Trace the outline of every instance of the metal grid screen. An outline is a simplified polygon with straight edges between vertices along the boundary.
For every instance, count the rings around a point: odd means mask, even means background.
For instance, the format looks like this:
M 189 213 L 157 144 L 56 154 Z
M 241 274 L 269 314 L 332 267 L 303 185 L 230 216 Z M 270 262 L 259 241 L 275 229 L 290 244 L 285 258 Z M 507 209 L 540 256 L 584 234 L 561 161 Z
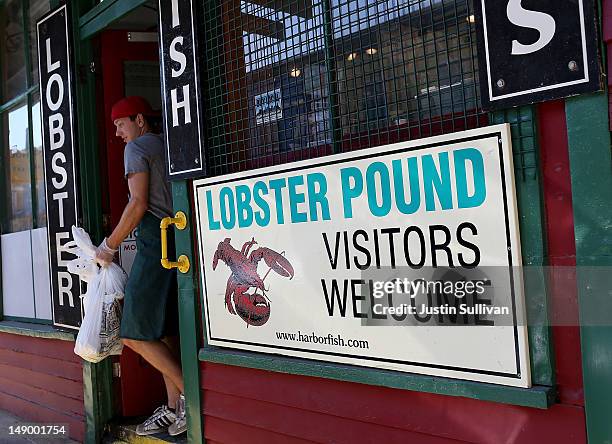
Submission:
M 489 119 L 480 106 L 476 52 L 476 40 L 472 0 L 391 0 L 375 2 L 364 0 L 206 0 L 203 5 L 207 78 L 207 148 L 209 175 L 216 175 L 418 138 L 486 125 Z

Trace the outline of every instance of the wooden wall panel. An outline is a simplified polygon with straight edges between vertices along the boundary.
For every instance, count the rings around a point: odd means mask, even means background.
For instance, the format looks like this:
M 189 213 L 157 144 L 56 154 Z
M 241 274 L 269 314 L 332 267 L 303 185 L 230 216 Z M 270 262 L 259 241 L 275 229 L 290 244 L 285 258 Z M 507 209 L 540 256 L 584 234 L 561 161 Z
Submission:
M 12 334 L 0 333 L 0 349 L 5 349 L 17 352 L 46 357 L 63 361 L 81 364 L 81 358 L 74 353 L 74 343 L 66 341 L 54 339 L 46 339 Z
M 66 384 L 66 378 L 59 377 L 11 366 L 0 364 L 0 377 L 24 384 L 28 384 L 34 387 L 44 389 L 52 393 L 57 393 L 76 400 L 83 401 L 83 388 L 81 383 L 73 384 Z
M 82 368 L 80 364 L 72 363 L 56 359 L 48 358 L 21 352 L 15 352 L 10 350 L 0 349 L 0 362 L 10 366 L 37 371 L 44 369 L 45 374 L 62 377 L 75 381 L 82 380 Z
M 74 342 L 24 336 L 5 333 L 0 333 L 0 409 L 6 410 L 27 421 L 46 423 L 64 423 L 70 425 L 70 437 L 82 442 L 85 435 L 85 412 L 83 400 L 83 372 L 80 358 L 73 353 Z
M 213 443 L 218 444 L 230 443 L 237 444 L 255 444 L 259 443 L 274 444 L 310 444 L 313 442 L 265 430 L 249 427 L 239 423 L 225 420 L 205 415 L 204 430 L 207 444 Z
M 447 443 L 454 442 L 539 444 L 543 442 L 572 443 L 586 443 L 584 412 L 582 407 L 558 404 L 546 410 L 527 408 L 463 398 L 392 389 L 304 376 L 284 374 L 209 363 L 202 363 L 203 408 L 205 423 L 215 420 L 212 432 L 205 425 L 205 434 L 214 440 L 225 443 L 242 442 L 228 431 L 219 431 L 214 427 L 244 427 L 262 435 L 261 441 L 246 433 L 255 442 L 267 442 L 266 432 L 313 442 L 390 442 Z
M 67 415 L 39 404 L 31 403 L 20 398 L 4 394 L 0 390 L 0 409 L 8 411 L 28 421 L 34 422 L 47 423 L 68 424 L 71 438 L 80 442 L 84 441 L 85 431 L 85 422 L 83 417 L 75 415 Z
M 324 414 L 299 408 L 291 408 L 283 405 L 222 394 L 215 392 L 205 391 L 203 410 L 205 415 L 222 419 L 232 419 L 242 425 L 260 430 L 264 430 L 276 432 L 292 438 L 304 439 L 314 442 L 331 442 L 341 444 L 366 443 L 370 442 L 396 444 L 403 444 L 407 442 L 413 442 L 421 444 L 448 444 L 462 442 L 457 440 L 419 433 L 343 417 L 331 414 Z
M 84 406 L 83 402 L 58 394 L 7 379 L 0 377 L 0 389 L 3 393 L 19 397 L 30 402 L 37 403 L 67 414 L 71 414 L 85 416 Z

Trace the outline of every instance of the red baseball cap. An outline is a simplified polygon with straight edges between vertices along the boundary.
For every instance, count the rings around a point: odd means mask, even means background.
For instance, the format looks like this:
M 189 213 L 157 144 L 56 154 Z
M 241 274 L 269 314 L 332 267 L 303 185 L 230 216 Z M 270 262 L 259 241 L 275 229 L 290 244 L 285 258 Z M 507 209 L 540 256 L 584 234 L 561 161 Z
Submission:
M 157 114 L 151 107 L 147 100 L 140 96 L 129 96 L 120 100 L 113 105 L 111 113 L 111 118 L 113 122 L 117 119 L 141 114 L 144 116 L 155 116 Z

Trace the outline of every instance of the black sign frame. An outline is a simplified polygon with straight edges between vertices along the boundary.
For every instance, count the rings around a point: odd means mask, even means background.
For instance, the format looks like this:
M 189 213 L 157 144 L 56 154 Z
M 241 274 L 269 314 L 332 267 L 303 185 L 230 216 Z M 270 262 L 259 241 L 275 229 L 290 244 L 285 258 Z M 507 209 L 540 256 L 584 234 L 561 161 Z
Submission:
M 66 262 L 74 258 L 66 249 L 66 244 L 72 241 L 71 226 L 78 225 L 81 217 L 78 181 L 78 170 L 77 143 L 75 131 L 77 127 L 75 114 L 73 56 L 71 16 L 68 6 L 64 4 L 49 12 L 37 21 L 37 37 L 43 152 L 48 239 L 49 267 L 52 300 L 53 326 L 79 330 L 84 315 L 81 297 L 81 282 L 79 277 L 68 272 Z
M 197 9 L 193 0 L 188 2 L 176 0 L 159 0 L 160 66 L 162 85 L 162 96 L 164 131 L 166 147 L 166 172 L 170 181 L 204 176 L 206 172 L 206 163 L 203 143 L 204 131 L 198 51 L 198 34 L 196 25 Z
M 482 106 L 487 110 L 500 109 L 558 99 L 585 93 L 595 92 L 602 89 L 602 80 L 595 6 L 592 0 L 474 0 L 478 42 L 478 56 L 480 63 L 480 86 Z M 551 18 L 554 22 L 552 36 L 540 32 Z M 541 41 L 547 44 L 538 49 L 534 46 Z M 530 21 L 538 24 L 529 26 Z M 540 30 L 532 26 L 541 26 Z

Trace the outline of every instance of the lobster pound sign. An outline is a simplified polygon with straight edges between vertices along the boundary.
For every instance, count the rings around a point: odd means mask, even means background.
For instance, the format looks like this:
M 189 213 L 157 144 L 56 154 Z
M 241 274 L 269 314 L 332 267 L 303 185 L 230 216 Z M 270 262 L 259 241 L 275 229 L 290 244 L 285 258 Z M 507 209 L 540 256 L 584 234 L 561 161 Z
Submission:
M 266 295 L 266 289 L 264 285 L 264 280 L 272 269 L 280 275 L 292 279 L 294 275 L 294 270 L 290 262 L 280 253 L 265 247 L 261 247 L 249 252 L 257 242 L 253 239 L 243 244 L 242 249 L 239 251 L 230 244 L 231 238 L 225 238 L 225 240 L 219 243 L 213 258 L 212 267 L 215 271 L 219 260 L 226 264 L 232 272 L 227 281 L 225 297 L 225 304 L 230 314 L 238 314 L 248 325 L 261 326 L 268 321 L 270 314 L 270 302 Z M 262 279 L 257 272 L 258 263 L 262 258 L 270 268 Z M 253 287 L 255 291 L 251 294 L 246 293 Z

